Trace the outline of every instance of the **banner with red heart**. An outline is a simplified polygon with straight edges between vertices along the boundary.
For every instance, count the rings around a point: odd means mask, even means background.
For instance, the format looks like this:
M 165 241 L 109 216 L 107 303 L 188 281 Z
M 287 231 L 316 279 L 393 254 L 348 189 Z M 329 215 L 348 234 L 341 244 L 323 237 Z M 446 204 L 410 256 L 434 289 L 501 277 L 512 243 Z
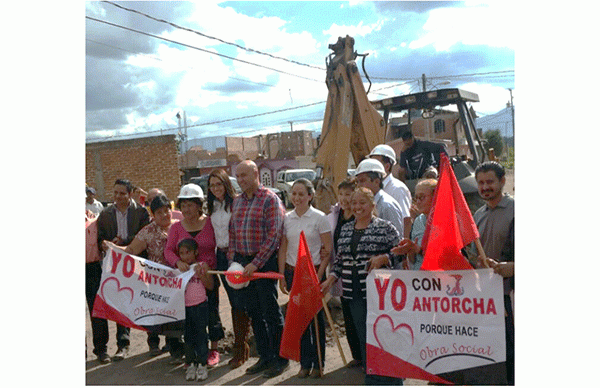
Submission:
M 92 316 L 111 320 L 125 326 L 143 330 L 147 326 L 152 326 L 179 321 L 185 319 L 185 304 L 184 295 L 187 284 L 194 274 L 193 270 L 182 273 L 178 270 L 111 248 L 107 252 L 103 260 L 103 271 L 100 286 L 94 304 Z
M 480 270 L 438 271 L 372 270 L 367 279 L 367 374 L 407 378 L 423 379 L 439 383 L 450 383 L 435 375 L 503 362 L 505 358 L 504 304 L 502 278 L 490 269 Z

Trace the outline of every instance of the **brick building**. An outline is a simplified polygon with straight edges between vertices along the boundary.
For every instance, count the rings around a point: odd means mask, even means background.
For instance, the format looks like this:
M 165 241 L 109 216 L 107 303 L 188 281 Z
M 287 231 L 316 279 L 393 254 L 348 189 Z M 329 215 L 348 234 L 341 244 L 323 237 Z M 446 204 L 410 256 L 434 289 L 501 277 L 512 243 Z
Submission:
M 264 164 L 260 172 L 262 183 L 269 186 L 273 183 L 278 171 L 285 168 L 297 168 L 301 165 L 306 168 L 312 168 L 314 164 L 312 160 L 316 146 L 316 141 L 312 136 L 312 131 L 293 131 L 246 137 L 224 137 L 225 147 L 217 147 L 215 151 L 209 151 L 200 146 L 191 147 L 185 154 L 179 156 L 179 165 L 184 175 L 182 181 L 187 182 L 190 178 L 207 174 L 214 168 L 222 168 L 232 175 L 234 171 L 233 167 L 243 160 L 248 159 L 256 161 L 258 166 Z
M 129 179 L 134 185 L 139 186 L 147 191 L 153 187 L 161 188 L 171 200 L 175 199 L 179 192 L 181 180 L 177 157 L 178 152 L 174 134 L 159 136 L 113 141 L 86 143 L 86 184 L 96 189 L 98 200 L 105 202 L 113 202 L 112 188 L 115 180 L 119 178 Z

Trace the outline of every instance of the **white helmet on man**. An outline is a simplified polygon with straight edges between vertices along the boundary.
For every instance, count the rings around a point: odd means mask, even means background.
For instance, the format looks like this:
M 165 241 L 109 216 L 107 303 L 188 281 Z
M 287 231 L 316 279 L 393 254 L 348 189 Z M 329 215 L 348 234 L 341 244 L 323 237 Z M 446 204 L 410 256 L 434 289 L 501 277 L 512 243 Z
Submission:
M 201 187 L 195 184 L 191 183 L 183 186 L 182 187 L 179 194 L 177 198 L 180 199 L 187 199 L 196 198 L 203 199 L 204 197 L 203 191 Z
M 382 163 L 375 159 L 370 159 L 368 158 L 361 161 L 357 167 L 355 171 L 355 175 L 358 175 L 362 173 L 371 172 L 375 172 L 379 174 L 382 179 L 386 174 L 384 167 Z
M 386 144 L 381 144 L 376 146 L 375 146 L 371 152 L 368 156 L 369 158 L 375 155 L 377 155 L 385 157 L 389 159 L 393 166 L 396 162 L 396 154 L 393 148 L 390 146 Z

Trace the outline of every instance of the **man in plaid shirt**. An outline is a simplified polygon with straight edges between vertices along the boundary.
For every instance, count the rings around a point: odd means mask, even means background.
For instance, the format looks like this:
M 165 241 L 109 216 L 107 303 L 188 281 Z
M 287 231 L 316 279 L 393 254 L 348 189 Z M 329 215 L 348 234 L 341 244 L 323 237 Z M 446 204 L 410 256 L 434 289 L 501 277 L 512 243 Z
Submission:
M 228 259 L 230 263 L 234 261 L 244 266 L 244 275 L 251 275 L 255 272 L 278 271 L 277 254 L 282 235 L 285 210 L 278 196 L 273 192 L 260 184 L 258 169 L 255 163 L 247 159 L 236 167 L 236 178 L 243 193 L 234 200 L 232 207 L 232 214 L 229 226 L 229 244 Z M 237 291 L 251 321 L 256 340 L 259 357 L 258 362 L 246 370 L 246 374 L 254 374 L 264 371 L 267 378 L 274 377 L 282 373 L 289 366 L 289 360 L 279 357 L 279 350 L 284 320 L 278 301 L 277 279 L 258 279 L 249 282 L 248 286 Z

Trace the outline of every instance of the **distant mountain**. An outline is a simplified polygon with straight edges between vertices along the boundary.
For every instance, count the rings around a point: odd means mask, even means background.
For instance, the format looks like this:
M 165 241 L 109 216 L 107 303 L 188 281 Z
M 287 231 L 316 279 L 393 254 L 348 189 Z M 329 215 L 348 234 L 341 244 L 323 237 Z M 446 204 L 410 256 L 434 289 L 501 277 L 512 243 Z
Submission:
M 511 109 L 512 108 L 508 107 L 496 113 L 477 118 L 475 120 L 475 125 L 477 129 L 482 129 L 482 132 L 486 133 L 484 132 L 499 129 L 502 137 L 512 137 L 514 133 L 512 125 L 512 116 Z

